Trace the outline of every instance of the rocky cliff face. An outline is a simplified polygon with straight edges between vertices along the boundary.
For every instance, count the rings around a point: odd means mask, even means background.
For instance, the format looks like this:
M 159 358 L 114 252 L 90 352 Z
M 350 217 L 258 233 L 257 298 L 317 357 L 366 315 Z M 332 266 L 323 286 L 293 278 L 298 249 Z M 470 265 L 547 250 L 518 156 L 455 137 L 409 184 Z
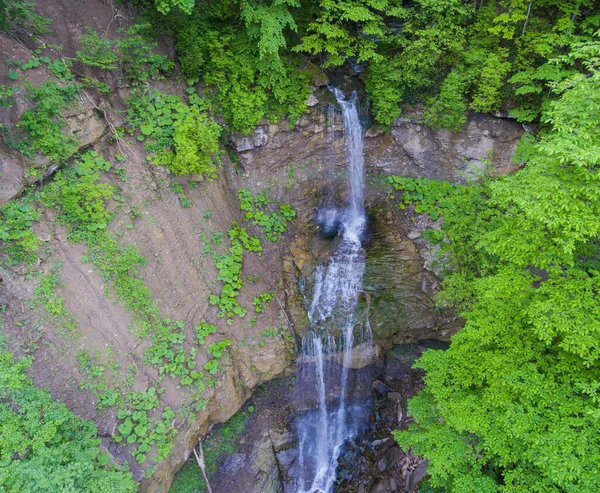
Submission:
M 479 177 L 482 173 L 507 174 L 519 168 L 510 158 L 524 130 L 517 122 L 482 114 L 471 114 L 461 132 L 435 131 L 419 124 L 419 111 L 412 110 L 409 117 L 399 118 L 388 133 L 368 130 L 365 137 L 365 167 L 368 175 L 365 202 L 370 219 L 369 238 L 366 245 L 365 297 L 360 301 L 362 317 L 368 316 L 379 344 L 389 348 L 389 344 L 429 338 L 448 339 L 461 325 L 452 314 L 434 311 L 432 298 L 439 283 L 431 268 L 431 253 L 420 237 L 422 230 L 432 225 L 424 217 L 416 218 L 398 209 L 389 195 L 382 176 L 395 175 L 462 182 Z M 298 333 L 307 328 L 306 303 L 310 299 L 315 266 L 326 261 L 335 248 L 335 240 L 324 238 L 316 225 L 317 210 L 333 204 L 342 205 L 346 192 L 345 160 L 343 130 L 339 116 L 332 110 L 326 90 L 317 88 L 311 99 L 313 106 L 292 130 L 284 124 L 261 124 L 250 136 L 232 135 L 231 142 L 238 153 L 239 183 L 255 190 L 267 188 L 279 198 L 293 205 L 299 212 L 297 230 L 282 253 L 283 275 L 288 310 L 293 318 Z

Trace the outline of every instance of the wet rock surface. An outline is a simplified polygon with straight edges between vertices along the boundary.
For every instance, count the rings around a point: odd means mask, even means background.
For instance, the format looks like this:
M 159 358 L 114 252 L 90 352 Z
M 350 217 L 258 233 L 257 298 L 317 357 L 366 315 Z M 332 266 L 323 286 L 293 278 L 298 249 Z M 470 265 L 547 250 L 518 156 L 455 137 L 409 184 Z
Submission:
M 392 438 L 391 431 L 406 429 L 412 418 L 407 412 L 407 400 L 423 387 L 422 372 L 412 368 L 413 361 L 429 347 L 442 348 L 444 343 L 433 341 L 422 342 L 395 346 L 377 363 L 362 370 L 360 376 L 366 383 L 354 396 L 368 401 L 368 408 L 358 436 L 346 442 L 338 460 L 337 481 L 334 490 L 340 493 L 415 492 L 426 475 L 426 463 L 420 458 L 401 450 Z M 291 476 L 298 459 L 298 439 L 294 431 L 294 423 L 297 416 L 303 413 L 307 402 L 303 397 L 303 389 L 299 389 L 295 377 L 288 377 L 263 384 L 245 404 L 255 409 L 247 422 L 247 429 L 238 441 L 239 449 L 236 453 L 222 459 L 211 479 L 211 485 L 214 493 L 229 493 L 233 491 L 272 493 L 292 493 Z

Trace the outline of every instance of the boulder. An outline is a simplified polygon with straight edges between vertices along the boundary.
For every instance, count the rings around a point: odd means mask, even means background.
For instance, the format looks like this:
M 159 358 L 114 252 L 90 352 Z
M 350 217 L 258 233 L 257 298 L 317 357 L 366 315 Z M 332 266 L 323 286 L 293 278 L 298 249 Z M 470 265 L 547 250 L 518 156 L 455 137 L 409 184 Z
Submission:
M 429 461 L 425 460 L 414 469 L 410 475 L 409 486 L 412 489 L 417 489 L 420 482 L 428 476 L 427 469 Z
M 387 385 L 381 381 L 379 380 L 375 380 L 372 384 L 372 388 L 378 392 L 382 395 L 386 395 L 393 390 Z

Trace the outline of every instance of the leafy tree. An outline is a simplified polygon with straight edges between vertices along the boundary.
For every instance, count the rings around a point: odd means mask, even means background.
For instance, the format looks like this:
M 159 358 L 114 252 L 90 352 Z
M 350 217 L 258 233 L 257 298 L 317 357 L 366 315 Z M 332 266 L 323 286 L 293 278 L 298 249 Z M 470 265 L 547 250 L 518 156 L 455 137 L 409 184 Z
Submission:
M 292 31 L 297 28 L 289 9 L 297 4 L 291 1 L 266 3 L 227 1 L 229 2 L 208 3 L 196 7 L 189 16 L 173 15 L 154 21 L 165 27 L 174 36 L 179 53 L 183 74 L 189 81 L 197 81 L 201 76 L 205 85 L 214 89 L 203 95 L 219 110 L 234 129 L 249 133 L 262 118 L 268 117 L 274 120 L 286 115 L 292 125 L 306 109 L 305 101 L 310 93 L 307 74 L 299 68 L 297 58 L 283 51 L 286 45 L 285 31 Z
M 431 486 L 457 492 L 473 491 L 592 492 L 600 489 L 600 478 L 597 473 L 600 456 L 600 368 L 599 254 L 600 175 L 596 166 L 600 159 L 600 74 L 598 63 L 599 42 L 573 43 L 570 60 L 584 69 L 554 87 L 555 97 L 542 117 L 548 128 L 534 144 L 528 138 L 519 150 L 519 157 L 527 160 L 527 167 L 515 175 L 474 187 L 461 187 L 438 200 L 444 207 L 444 227 L 431 238 L 451 240 L 445 251 L 452 255 L 454 270 L 445 278 L 441 301 L 461 309 L 466 320 L 465 328 L 454 336 L 448 351 L 428 351 L 417 364 L 427 372 L 425 391 L 410 401 L 409 408 L 416 421 L 407 432 L 394 432 L 399 443 L 430 459 Z M 467 205 L 465 188 L 471 188 L 475 198 L 472 205 Z

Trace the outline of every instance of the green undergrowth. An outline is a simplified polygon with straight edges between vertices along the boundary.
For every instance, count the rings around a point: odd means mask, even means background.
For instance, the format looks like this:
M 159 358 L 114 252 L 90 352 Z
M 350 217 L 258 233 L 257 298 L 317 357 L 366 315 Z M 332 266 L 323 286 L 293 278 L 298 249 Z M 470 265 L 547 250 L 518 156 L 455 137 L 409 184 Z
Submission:
M 259 297 L 254 297 L 252 303 L 255 309 L 255 313 L 262 313 L 267 305 L 273 298 L 274 294 L 266 292 L 259 294 Z
M 22 114 L 20 121 L 16 124 L 16 128 L 9 132 L 8 145 L 31 158 L 36 158 L 36 153 L 40 153 L 53 162 L 60 162 L 71 156 L 76 152 L 78 144 L 76 137 L 67 134 L 65 130 L 67 123 L 63 116 L 63 112 L 75 103 L 79 90 L 78 86 L 74 84 L 59 86 L 55 81 L 47 81 L 36 87 L 29 83 L 25 84 L 25 98 L 31 100 L 32 106 Z
M 29 33 L 35 36 L 39 36 L 52 33 L 48 26 L 52 23 L 52 19 L 41 16 L 35 12 L 36 2 L 25 0 L 4 0 L 0 5 L 0 31 L 10 31 L 18 27 L 24 28 Z
M 238 198 L 240 202 L 240 209 L 246 213 L 244 218 L 245 222 L 251 221 L 253 224 L 259 226 L 264 232 L 267 239 L 274 242 L 278 241 L 287 229 L 289 223 L 296 216 L 296 212 L 289 204 L 285 204 L 274 205 L 274 201 L 264 192 L 253 196 L 249 190 L 241 189 L 238 193 Z
M 444 272 L 449 273 L 460 266 L 470 265 L 475 266 L 481 273 L 491 268 L 490 259 L 479 255 L 470 230 L 497 217 L 499 211 L 488 199 L 490 181 L 486 180 L 468 185 L 455 184 L 445 181 L 438 181 L 425 178 L 408 178 L 396 176 L 386 177 L 387 183 L 396 191 L 402 192 L 400 208 L 404 209 L 409 205 L 413 205 L 416 213 L 427 213 L 433 221 L 442 220 L 438 228 L 424 230 L 423 237 L 438 247 L 436 255 L 437 259 L 435 263 Z M 461 242 L 465 247 L 458 250 L 453 247 L 452 242 Z M 390 191 L 390 197 L 396 198 L 394 193 Z
M 44 50 L 42 48 L 33 50 L 33 53 L 30 59 L 24 62 L 17 60 L 10 60 L 6 62 L 8 66 L 13 66 L 22 71 L 34 69 L 41 66 L 45 66 L 61 83 L 66 83 L 74 79 L 70 69 L 72 63 L 70 59 L 53 58 L 47 54 L 44 54 Z M 16 80 L 19 78 L 19 73 L 12 70 L 10 72 L 9 78 Z
M 245 228 L 241 228 L 237 223 L 233 223 L 231 229 L 227 232 L 231 242 L 231 246 L 229 250 L 229 255 L 215 255 L 215 265 L 219 271 L 216 279 L 224 283 L 219 295 L 214 294 L 209 297 L 210 304 L 219 306 L 218 318 L 227 317 L 227 325 L 232 325 L 234 316 L 236 315 L 241 318 L 245 317 L 247 309 L 242 307 L 237 299 L 239 293 L 243 286 L 242 273 L 242 268 L 243 254 L 244 250 L 251 252 L 257 252 L 260 256 L 262 251 L 262 246 L 257 238 L 248 234 Z
M 91 391 L 97 400 L 96 407 L 99 411 L 114 406 L 120 406 L 122 402 L 122 393 L 115 389 L 119 376 L 120 364 L 113 361 L 105 365 L 97 363 L 95 359 L 89 354 L 87 350 L 82 349 L 75 354 L 79 361 L 79 367 L 84 377 L 80 384 L 80 389 Z M 109 356 L 112 356 L 112 348 L 109 347 Z
M 194 173 L 213 180 L 217 173 L 216 164 L 220 161 L 219 148 L 219 138 L 221 134 L 221 127 L 207 115 L 205 101 L 197 97 L 190 99 L 190 104 L 185 104 L 178 96 L 161 94 L 157 90 L 133 96 L 129 99 L 128 123 L 133 130 L 138 132 L 138 140 L 143 141 L 150 160 L 153 164 L 164 166 L 177 175 Z
M 203 448 L 206 471 L 210 481 L 212 475 L 216 472 L 219 461 L 225 457 L 236 452 L 240 437 L 245 432 L 248 416 L 247 412 L 240 410 L 225 423 L 210 433 L 210 435 L 203 440 Z M 203 493 L 206 489 L 206 485 L 200 469 L 193 455 L 178 472 L 168 493 Z
M 9 265 L 14 265 L 21 262 L 32 264 L 37 260 L 37 253 L 39 246 L 39 241 L 32 228 L 33 224 L 39 220 L 41 215 L 41 210 L 37 208 L 26 198 L 11 201 L 0 207 L 0 242 L 2 242 L 2 249 L 4 254 L 2 258 L 3 262 Z
M 119 29 L 117 39 L 111 39 L 99 36 L 97 32 L 90 28 L 86 28 L 86 32 L 79 37 L 80 48 L 76 53 L 76 60 L 88 66 L 114 71 L 119 71 L 121 75 L 119 81 L 129 81 L 135 84 L 140 84 L 152 79 L 159 79 L 170 75 L 174 65 L 167 57 L 153 52 L 157 45 L 154 39 L 152 28 L 146 24 L 135 24 L 126 30 Z
M 52 400 L 48 390 L 36 388 L 26 372 L 31 363 L 31 358 L 15 359 L 13 355 L 5 350 L 2 343 L 0 347 L 0 415 L 2 426 L 0 437 L 0 487 L 3 491 L 24 493 L 82 491 L 92 491 L 102 493 L 132 493 L 138 489 L 127 469 L 112 462 L 108 453 L 100 449 L 101 440 L 97 436 L 97 430 L 93 422 L 76 417 L 62 402 Z
M 79 336 L 78 330 L 78 321 L 70 312 L 66 307 L 63 299 L 57 295 L 56 290 L 62 283 L 59 278 L 60 270 L 60 265 L 58 265 L 46 274 L 42 276 L 38 285 L 34 290 L 31 300 L 31 306 L 34 307 L 41 305 L 48 314 L 51 322 L 57 329 L 59 334 L 60 333 L 75 337 Z
M 107 161 L 94 150 L 83 154 L 74 164 L 63 171 L 57 173 L 53 181 L 40 192 L 41 200 L 46 207 L 56 207 L 60 212 L 58 219 L 62 224 L 73 229 L 74 234 L 85 234 L 105 230 L 112 217 L 112 212 L 107 209 L 107 203 L 114 197 L 116 190 L 112 185 L 100 182 L 100 173 L 108 171 L 112 168 L 112 164 Z

